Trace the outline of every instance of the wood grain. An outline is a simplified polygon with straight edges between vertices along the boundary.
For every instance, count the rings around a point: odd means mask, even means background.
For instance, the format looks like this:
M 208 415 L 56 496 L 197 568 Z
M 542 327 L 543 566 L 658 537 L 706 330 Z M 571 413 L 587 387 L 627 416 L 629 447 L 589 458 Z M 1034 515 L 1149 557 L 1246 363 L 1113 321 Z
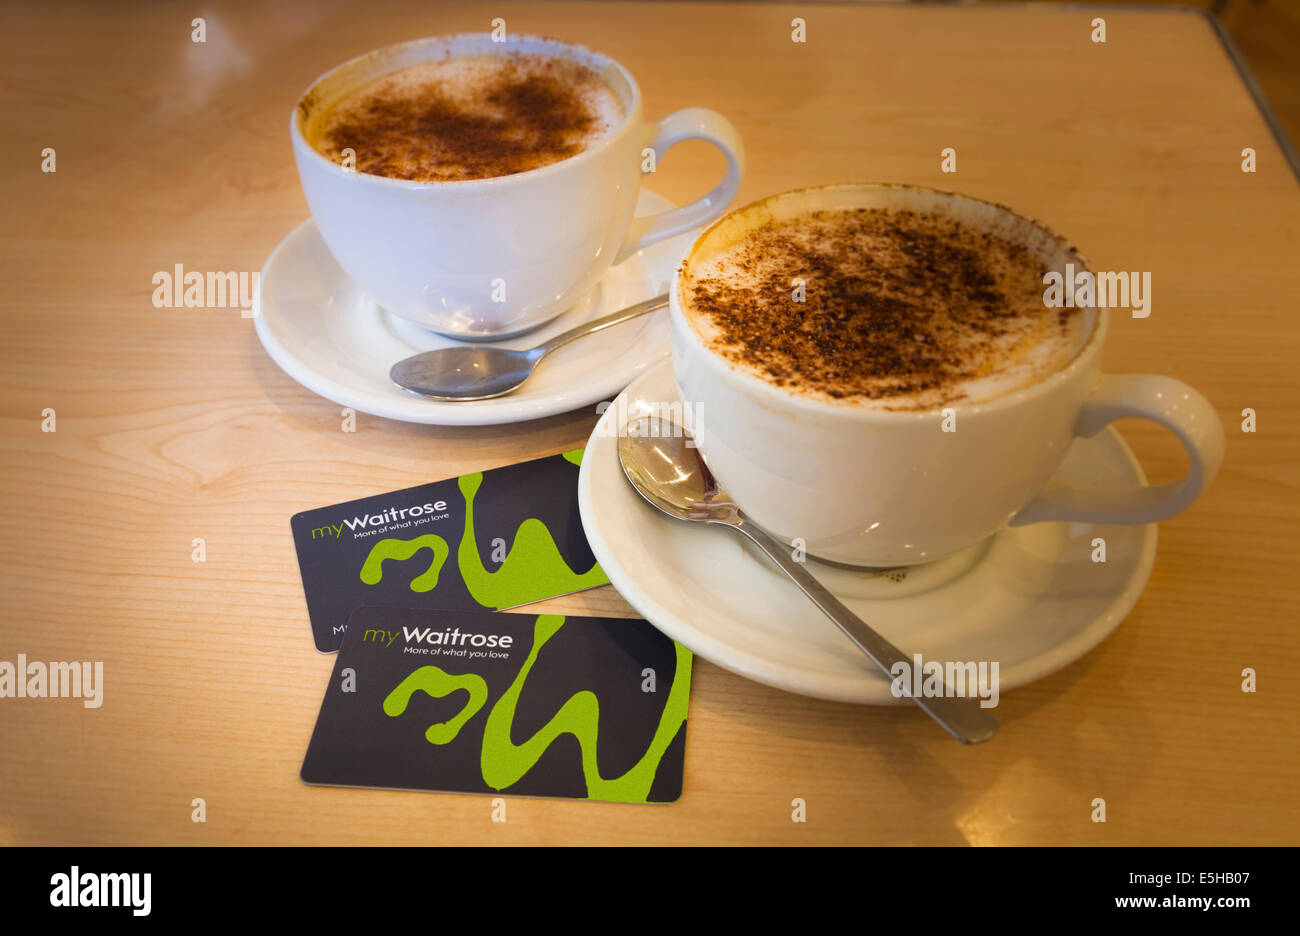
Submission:
M 263 5 L 213 2 L 201 14 L 166 4 L 5 5 L 0 14 L 6 144 L 0 148 L 0 258 L 8 298 L 0 309 L 0 659 L 104 660 L 105 705 L 90 711 L 71 701 L 0 700 L 0 841 L 15 843 L 408 842 L 412 843 L 725 842 L 1035 843 L 1294 842 L 1298 835 L 1297 469 L 1300 423 L 1296 180 L 1206 20 L 1193 14 L 1107 9 L 1108 43 L 1089 42 L 1089 9 L 804 6 L 808 44 L 790 42 L 791 6 L 639 3 Z M 297 774 L 332 660 L 313 651 L 288 525 L 294 511 L 565 450 L 585 441 L 596 415 L 585 411 L 511 427 L 439 430 L 359 416 L 356 433 L 343 433 L 339 408 L 296 385 L 269 360 L 238 309 L 154 309 L 151 276 L 165 269 L 254 271 L 305 214 L 285 129 L 294 99 L 318 72 L 366 50 L 421 35 L 485 29 L 496 15 L 513 31 L 555 35 L 607 51 L 638 75 L 651 118 L 690 104 L 717 108 L 736 122 L 750 153 L 742 201 L 805 185 L 867 178 L 939 186 L 1006 203 L 1069 234 L 1099 269 L 1153 271 L 1153 313 L 1147 320 L 1115 318 L 1106 354 L 1107 370 L 1163 372 L 1195 384 L 1214 402 L 1230 432 L 1220 479 L 1193 510 L 1162 525 L 1155 571 L 1140 604 L 1108 642 L 1066 670 L 1001 699 L 1002 735 L 975 750 L 955 745 L 916 711 L 827 704 L 771 690 L 699 661 L 690 713 L 684 798 L 672 807 L 642 807 L 510 798 L 507 823 L 492 823 L 486 797 L 307 788 Z M 695 144 L 672 151 L 649 187 L 679 202 L 702 192 L 722 169 L 716 153 Z M 1170 437 L 1139 423 L 1123 428 L 1155 480 L 1178 474 L 1184 458 Z M 610 587 L 548 603 L 564 611 L 631 614 Z M 940 149 L 958 149 L 957 175 L 939 172 Z M 207 43 L 190 42 L 192 16 L 207 17 Z M 1244 146 L 1257 148 L 1259 172 L 1239 171 Z M 1243 407 L 1258 411 L 1258 432 L 1239 432 Z M 1242 668 L 1258 670 L 1259 692 L 1241 692 Z M 1107 799 L 1108 822 L 1090 822 L 1092 798 Z M 40 172 L 42 148 L 57 149 L 57 173 Z M 192 798 L 206 798 L 207 823 L 190 822 Z M 791 822 L 792 798 L 807 800 L 807 823 Z M 192 538 L 206 539 L 207 562 L 191 562 Z M 57 433 L 40 431 L 44 408 L 57 411 Z

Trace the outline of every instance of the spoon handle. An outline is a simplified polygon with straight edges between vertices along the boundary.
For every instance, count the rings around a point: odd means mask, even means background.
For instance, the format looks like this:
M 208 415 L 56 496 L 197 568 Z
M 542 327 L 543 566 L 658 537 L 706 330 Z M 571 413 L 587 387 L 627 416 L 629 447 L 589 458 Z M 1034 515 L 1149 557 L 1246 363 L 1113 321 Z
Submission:
M 538 360 L 556 349 L 577 339 L 640 316 L 653 312 L 665 307 L 670 303 L 667 293 L 592 320 L 555 336 L 534 349 Z
M 758 527 L 742 513 L 737 512 L 738 519 L 725 523 L 746 536 L 779 566 L 838 628 L 883 671 L 893 679 L 892 665 L 903 663 L 909 672 L 915 663 L 881 635 L 872 629 L 828 590 L 791 555 L 788 547 Z M 958 740 L 970 744 L 984 742 L 998 731 L 999 723 L 981 708 L 977 699 L 945 696 L 941 697 L 911 697 L 913 701 Z

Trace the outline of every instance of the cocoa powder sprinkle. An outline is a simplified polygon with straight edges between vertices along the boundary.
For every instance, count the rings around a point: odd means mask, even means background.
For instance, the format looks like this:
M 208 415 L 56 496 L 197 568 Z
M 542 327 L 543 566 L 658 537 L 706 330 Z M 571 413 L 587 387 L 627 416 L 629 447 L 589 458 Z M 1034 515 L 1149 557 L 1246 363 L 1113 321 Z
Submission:
M 1079 309 L 1051 309 L 1044 305 L 1042 277 L 1048 268 L 1023 246 L 941 215 L 864 208 L 809 212 L 790 220 L 768 222 L 690 273 L 685 285 L 689 309 L 704 323 L 714 350 L 780 386 L 841 400 L 883 401 L 900 409 L 937 406 L 966 398 L 967 383 L 1023 363 L 1043 344 L 1058 344 L 1064 354 L 1072 332 L 1077 334 Z
M 596 101 L 603 95 L 606 102 L 615 102 L 614 94 L 591 68 L 565 59 L 516 52 L 510 55 L 448 60 L 456 73 L 436 62 L 404 69 L 348 94 L 320 119 L 313 146 L 326 157 L 341 162 L 345 148 L 355 151 L 355 170 L 402 180 L 451 181 L 505 176 L 537 168 L 577 155 L 610 128 Z

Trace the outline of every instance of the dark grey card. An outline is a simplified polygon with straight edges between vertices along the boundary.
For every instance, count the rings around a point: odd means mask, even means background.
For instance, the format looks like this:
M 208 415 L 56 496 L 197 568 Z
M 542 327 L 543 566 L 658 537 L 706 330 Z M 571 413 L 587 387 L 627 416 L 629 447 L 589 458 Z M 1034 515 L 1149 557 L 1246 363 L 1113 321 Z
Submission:
M 643 620 L 467 611 L 438 612 L 366 605 L 352 614 L 302 768 L 302 780 L 315 784 L 533 796 L 573 797 L 622 802 L 672 802 L 681 795 L 692 654 Z
M 609 583 L 588 547 L 577 506 L 577 478 L 583 450 L 574 451 L 300 513 L 291 522 L 316 648 L 324 653 L 339 650 L 350 613 L 365 603 L 432 609 L 506 609 Z

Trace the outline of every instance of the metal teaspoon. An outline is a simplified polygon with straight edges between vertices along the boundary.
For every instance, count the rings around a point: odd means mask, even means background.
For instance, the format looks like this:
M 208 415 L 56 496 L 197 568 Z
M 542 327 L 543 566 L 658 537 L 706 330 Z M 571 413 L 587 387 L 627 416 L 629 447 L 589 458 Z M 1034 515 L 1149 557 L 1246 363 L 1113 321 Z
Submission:
M 486 400 L 511 393 L 528 380 L 541 360 L 556 349 L 577 339 L 668 306 L 668 296 L 664 294 L 583 324 L 560 334 L 533 349 L 519 350 L 484 344 L 469 344 L 432 350 L 403 359 L 390 368 L 390 379 L 404 389 L 442 401 L 454 402 Z
M 618 441 L 619 459 L 627 479 L 646 501 L 668 515 L 681 520 L 725 525 L 745 535 L 782 569 L 838 628 L 883 671 L 892 678 L 891 665 L 902 661 L 910 668 L 914 661 L 866 624 L 834 596 L 790 554 L 789 548 L 755 525 L 722 490 L 683 431 L 671 422 L 656 420 L 657 436 L 621 434 Z M 977 698 L 935 697 L 911 697 L 914 702 L 958 740 L 970 744 L 983 742 L 995 736 L 999 723 L 979 706 Z M 636 424 L 648 428 L 649 419 L 645 417 Z

